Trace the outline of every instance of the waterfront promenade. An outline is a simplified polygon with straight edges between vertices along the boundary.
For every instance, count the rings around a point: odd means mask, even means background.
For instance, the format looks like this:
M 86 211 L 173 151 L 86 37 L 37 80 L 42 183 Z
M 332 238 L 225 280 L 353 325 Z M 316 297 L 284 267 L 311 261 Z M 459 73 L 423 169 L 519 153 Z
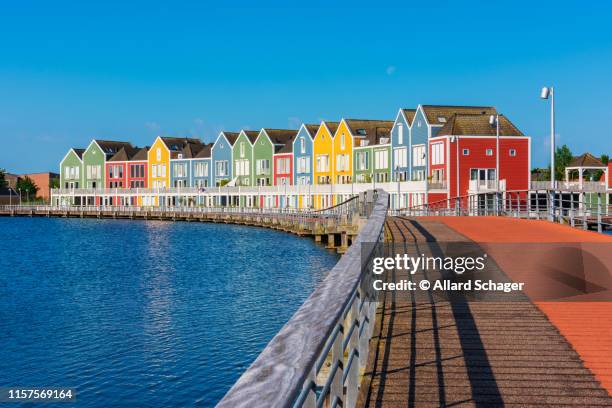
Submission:
M 528 292 L 523 299 L 501 302 L 440 301 L 430 297 L 413 297 L 403 300 L 387 295 L 377 312 L 377 324 L 370 346 L 371 350 L 358 405 L 365 407 L 447 406 L 492 406 L 509 405 L 532 406 L 610 406 L 612 352 L 612 306 L 611 302 L 571 301 L 559 303 L 529 301 L 538 294 Z M 386 239 L 397 253 L 403 253 L 406 246 L 415 246 L 430 250 L 439 242 L 520 243 L 564 242 L 569 243 L 611 243 L 611 237 L 542 221 L 512 219 L 503 217 L 389 217 L 386 226 Z M 494 258 L 502 274 L 511 279 L 521 273 L 521 254 L 514 254 Z

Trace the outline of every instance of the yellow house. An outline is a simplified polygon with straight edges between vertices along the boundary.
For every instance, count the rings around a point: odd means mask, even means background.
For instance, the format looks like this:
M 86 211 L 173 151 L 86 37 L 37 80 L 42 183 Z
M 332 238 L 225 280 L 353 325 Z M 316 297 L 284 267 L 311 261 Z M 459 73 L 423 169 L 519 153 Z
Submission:
M 149 188 L 168 188 L 172 186 L 171 181 L 170 159 L 180 159 L 182 150 L 187 143 L 201 144 L 200 139 L 185 138 L 163 137 L 158 136 L 148 152 L 148 184 Z M 154 203 L 149 203 L 149 205 L 159 205 L 156 199 Z
M 352 183 L 353 170 L 352 166 L 353 146 L 353 133 L 348 121 L 344 119 L 342 119 L 335 133 L 333 141 L 333 149 L 332 164 L 334 175 L 332 183 L 337 184 L 348 184 Z
M 333 151 L 333 135 L 337 130 L 339 123 L 322 121 L 315 135 L 313 142 L 313 185 L 332 185 L 333 180 L 333 169 L 332 165 Z M 315 195 L 314 204 L 316 208 L 324 208 L 333 205 L 331 197 L 332 191 L 330 186 L 330 194 L 325 194 Z

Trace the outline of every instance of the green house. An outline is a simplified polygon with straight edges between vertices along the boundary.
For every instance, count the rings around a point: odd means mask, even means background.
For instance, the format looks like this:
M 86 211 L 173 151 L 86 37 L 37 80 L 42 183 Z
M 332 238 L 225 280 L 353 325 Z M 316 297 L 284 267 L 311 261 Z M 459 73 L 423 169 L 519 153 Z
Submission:
M 391 145 L 391 136 L 392 122 L 388 121 L 363 121 L 355 132 L 355 136 L 353 152 L 353 180 L 357 183 L 383 183 L 391 181 L 392 166 Z
M 255 131 L 242 130 L 238 136 L 232 147 L 232 168 L 236 186 L 252 186 L 255 184 L 253 175 L 254 170 L 253 153 L 253 146 L 258 136 L 259 132 Z
M 297 130 L 279 129 L 274 129 L 262 128 L 257 137 L 253 146 L 253 153 L 255 185 L 262 186 L 269 186 L 273 185 L 273 155 L 281 149 L 288 143 L 292 143 L 297 133 Z
M 71 148 L 64 157 L 60 163 L 60 188 L 65 189 L 77 189 L 83 187 L 83 178 L 82 159 L 85 149 L 75 148 Z
M 105 163 L 123 147 L 133 148 L 129 142 L 110 141 L 94 139 L 89 145 L 82 155 L 82 165 L 83 187 L 91 189 L 100 189 L 105 187 Z

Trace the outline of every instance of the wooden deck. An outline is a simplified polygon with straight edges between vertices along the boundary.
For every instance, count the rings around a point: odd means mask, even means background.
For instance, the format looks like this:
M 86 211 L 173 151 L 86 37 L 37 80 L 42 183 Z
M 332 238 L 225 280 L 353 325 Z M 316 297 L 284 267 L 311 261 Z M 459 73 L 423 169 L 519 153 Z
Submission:
M 371 345 L 370 356 L 359 402 L 360 407 L 454 406 L 612 406 L 612 398 L 584 362 L 585 357 L 574 349 L 551 318 L 525 296 L 522 300 L 491 302 L 448 301 L 436 299 L 422 292 L 415 295 L 398 297 L 387 294 L 378 311 L 377 326 Z M 465 241 L 490 242 L 495 229 L 486 219 L 459 217 L 449 217 L 457 220 L 452 222 L 464 222 L 467 227 L 451 226 L 443 219 L 431 218 L 414 220 L 403 218 L 388 218 L 386 236 L 396 253 L 405 251 L 407 246 L 423 244 L 424 251 L 432 247 L 431 242 Z M 592 342 L 587 346 L 592 360 L 605 353 L 607 345 L 600 342 Z M 524 228 L 512 228 L 521 239 L 525 234 Z M 536 223 L 546 228 L 555 224 Z M 577 321 L 568 326 L 575 330 Z M 531 236 L 537 237 L 545 232 L 537 232 Z M 508 233 L 508 229 L 503 229 L 501 234 Z

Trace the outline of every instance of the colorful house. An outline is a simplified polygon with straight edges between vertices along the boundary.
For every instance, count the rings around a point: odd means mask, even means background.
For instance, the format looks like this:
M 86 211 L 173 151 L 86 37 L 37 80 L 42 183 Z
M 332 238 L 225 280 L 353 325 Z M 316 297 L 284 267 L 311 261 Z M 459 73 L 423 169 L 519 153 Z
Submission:
M 333 136 L 339 127 L 339 122 L 330 122 L 322 121 L 313 139 L 313 163 L 314 167 L 313 174 L 313 181 L 315 185 L 330 185 L 332 184 L 334 174 L 332 165 L 333 147 Z M 317 208 L 323 208 L 331 206 L 333 192 L 330 186 L 330 194 L 317 194 L 314 198 L 314 206 Z
M 171 178 L 170 159 L 182 159 L 182 150 L 187 143 L 198 144 L 202 144 L 198 139 L 188 138 L 164 137 L 158 136 L 148 152 L 148 164 L 149 168 L 148 181 L 149 188 L 167 188 L 172 186 Z
M 358 183 L 385 183 L 391 181 L 391 130 L 394 122 L 389 121 L 350 121 L 349 119 L 348 123 L 354 136 L 354 180 Z
M 107 161 L 119 151 L 123 147 L 133 148 L 129 142 L 111 141 L 93 139 L 83 154 L 83 159 L 84 187 L 91 189 L 100 189 L 105 187 L 105 165 Z M 90 199 L 93 205 L 93 196 Z
M 300 185 L 313 185 L 313 140 L 320 125 L 312 125 L 302 124 L 293 142 L 292 149 L 294 158 L 293 169 L 293 184 Z
M 262 128 L 254 144 L 253 151 L 253 159 L 255 162 L 255 185 L 262 186 L 270 186 L 274 184 L 273 161 L 274 154 L 279 152 L 285 145 L 292 143 L 297 131 L 295 130 Z
M 60 162 L 60 188 L 67 189 L 75 189 L 82 188 L 84 184 L 83 181 L 83 176 L 82 165 L 83 167 L 82 157 L 85 149 L 75 148 L 71 148 Z
M 210 144 L 203 145 L 202 148 L 191 162 L 192 186 L 199 188 L 207 188 L 213 185 L 212 178 L 211 149 L 212 150 L 213 143 L 208 143 Z
M 187 142 L 183 146 L 179 153 L 176 156 L 176 158 L 171 158 L 170 163 L 170 174 L 171 186 L 176 188 L 181 187 L 193 187 L 192 162 L 193 160 L 205 146 L 200 143 Z
M 526 136 L 505 116 L 499 115 L 500 140 L 498 153 L 497 148 L 496 126 L 490 124 L 490 110 L 474 114 L 459 113 L 451 115 L 446 122 L 429 141 L 429 178 L 431 182 L 430 189 L 446 190 L 445 193 L 430 193 L 428 199 L 431 204 L 437 200 L 466 195 L 478 192 L 493 192 L 497 190 L 497 156 L 499 152 L 499 190 L 527 190 L 530 186 L 530 159 L 531 151 L 530 138 Z
M 253 157 L 253 146 L 257 138 L 259 133 L 258 131 L 242 130 L 233 145 L 232 152 L 233 161 L 232 159 L 233 174 L 236 186 L 250 186 L 254 185 L 254 180 L 253 173 L 254 168 Z
M 232 180 L 232 148 L 239 135 L 237 132 L 221 132 L 218 136 L 211 149 L 212 171 L 213 186 L 220 186 L 224 185 Z
M 129 189 L 147 188 L 147 154 L 148 148 L 135 148 L 126 146 L 123 147 L 105 163 L 105 183 L 107 188 L 124 189 L 131 188 Z M 128 202 L 124 197 L 118 196 L 110 198 L 110 202 L 104 202 L 101 204 L 110 205 L 142 205 L 140 197 L 131 197 Z
M 416 113 L 416 109 L 400 109 L 396 117 L 391 133 L 392 156 L 391 167 L 393 181 L 406 181 L 412 179 L 411 172 L 411 160 L 412 144 L 411 129 L 414 119 Z

